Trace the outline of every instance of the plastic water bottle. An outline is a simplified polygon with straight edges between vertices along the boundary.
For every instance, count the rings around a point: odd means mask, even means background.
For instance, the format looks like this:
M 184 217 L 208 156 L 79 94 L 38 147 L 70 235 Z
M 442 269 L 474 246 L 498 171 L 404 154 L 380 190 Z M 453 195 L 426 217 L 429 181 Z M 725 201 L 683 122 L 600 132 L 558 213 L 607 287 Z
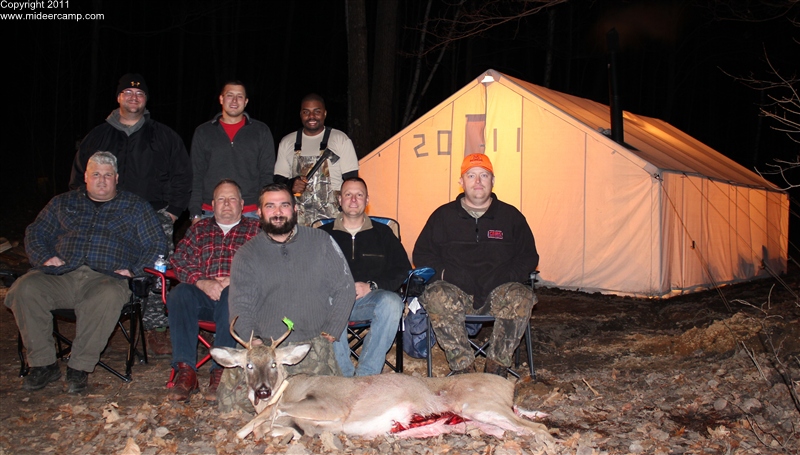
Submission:
M 167 262 L 163 255 L 159 255 L 154 264 L 154 269 L 162 273 L 166 273 L 167 269 Z M 160 276 L 156 281 L 155 285 L 155 289 L 160 290 L 161 288 L 161 281 Z
M 158 271 L 162 273 L 166 273 L 167 269 L 167 262 L 164 257 L 164 255 L 159 255 L 158 259 L 155 261 L 154 268 Z

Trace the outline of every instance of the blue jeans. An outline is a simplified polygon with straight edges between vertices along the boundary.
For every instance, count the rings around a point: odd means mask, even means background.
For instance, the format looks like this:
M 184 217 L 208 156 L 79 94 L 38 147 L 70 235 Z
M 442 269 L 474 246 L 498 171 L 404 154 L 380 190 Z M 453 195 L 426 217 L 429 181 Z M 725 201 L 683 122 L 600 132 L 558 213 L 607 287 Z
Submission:
M 360 299 L 356 300 L 348 321 L 371 321 L 370 327 L 363 344 L 357 367 L 355 367 L 350 359 L 350 353 L 346 329 L 338 341 L 334 342 L 334 351 L 337 362 L 344 376 L 365 376 L 381 373 L 386 356 L 396 336 L 404 305 L 402 300 L 396 292 L 378 289 L 369 293 Z
M 199 320 L 208 321 L 215 321 L 217 329 L 213 345 L 217 347 L 229 347 L 233 348 L 238 345 L 231 335 L 229 329 L 228 288 L 223 289 L 219 301 L 215 301 L 194 285 L 182 283 L 170 290 L 167 299 L 167 305 L 172 347 L 172 365 L 174 369 L 179 362 L 187 363 L 194 368 L 197 361 L 197 348 L 199 328 L 198 324 Z M 211 369 L 221 368 L 213 359 Z

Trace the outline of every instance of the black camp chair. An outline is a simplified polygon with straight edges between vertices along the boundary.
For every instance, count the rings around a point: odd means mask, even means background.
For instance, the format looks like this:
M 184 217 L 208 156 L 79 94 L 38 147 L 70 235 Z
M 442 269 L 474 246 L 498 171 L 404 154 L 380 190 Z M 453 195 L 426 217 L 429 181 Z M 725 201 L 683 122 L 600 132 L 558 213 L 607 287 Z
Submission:
M 533 361 L 531 331 L 531 321 L 529 317 L 523 336 L 525 344 L 528 364 L 531 378 L 536 379 L 535 370 Z M 433 377 L 432 362 L 432 335 L 434 332 L 428 317 L 427 324 L 427 371 L 428 377 Z M 494 323 L 495 319 L 492 315 L 466 315 L 465 324 L 478 324 Z M 485 349 L 489 346 L 490 342 L 488 338 L 483 344 L 479 345 L 472 339 L 468 340 L 473 349 L 475 357 L 481 356 L 486 357 Z M 526 284 L 530 285 L 535 295 L 535 285 L 539 271 L 535 271 L 530 274 L 530 279 Z M 515 351 L 515 368 L 519 368 L 520 364 L 520 345 Z M 519 379 L 519 374 L 511 368 L 507 368 L 508 372 Z
M 106 370 L 124 382 L 130 382 L 132 378 L 132 367 L 136 357 L 144 364 L 148 363 L 142 318 L 142 306 L 147 297 L 152 281 L 147 277 L 142 276 L 129 279 L 129 284 L 132 291 L 131 298 L 122 308 L 117 325 L 128 343 L 127 356 L 125 364 L 125 374 L 121 373 L 101 360 L 96 364 Z M 69 309 L 57 309 L 51 311 L 53 318 L 53 335 L 57 344 L 56 357 L 66 361 L 71 351 L 72 341 L 59 330 L 59 321 L 76 322 L 75 310 Z M 21 364 L 19 375 L 22 377 L 27 375 L 29 371 L 23 348 L 22 335 L 18 333 L 18 354 Z M 141 340 L 141 352 L 136 348 Z M 128 320 L 128 329 L 124 324 L 124 320 Z

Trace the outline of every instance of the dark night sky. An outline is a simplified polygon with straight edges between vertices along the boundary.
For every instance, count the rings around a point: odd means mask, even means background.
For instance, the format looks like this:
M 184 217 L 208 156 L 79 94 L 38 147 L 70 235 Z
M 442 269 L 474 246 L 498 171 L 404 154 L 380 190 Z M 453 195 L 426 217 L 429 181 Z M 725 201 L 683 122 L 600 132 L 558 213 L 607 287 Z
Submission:
M 222 81 L 235 76 L 249 85 L 248 113 L 270 125 L 276 140 L 298 127 L 298 101 L 305 94 L 315 90 L 327 99 L 330 125 L 347 131 L 347 43 L 344 0 L 274 1 L 150 1 L 70 0 L 60 13 L 103 13 L 100 21 L 3 21 L 5 89 L 11 101 L 6 110 L 2 184 L 5 194 L 31 195 L 11 204 L 11 208 L 27 208 L 27 216 L 34 216 L 45 200 L 65 190 L 75 143 L 116 108 L 114 92 L 118 78 L 125 72 L 139 72 L 147 79 L 151 94 L 147 105 L 153 117 L 177 130 L 189 147 L 194 128 L 220 111 L 216 97 Z M 711 1 L 573 1 L 556 6 L 551 88 L 608 104 L 605 33 L 612 26 L 620 32 L 620 83 L 624 110 L 663 119 L 750 168 L 776 157 L 794 158 L 799 148 L 758 118 L 760 94 L 724 74 L 766 76 L 765 51 L 785 74 L 797 73 L 800 29 L 791 27 L 788 18 L 797 11 L 762 22 L 720 20 L 705 6 L 719 3 Z M 416 116 L 422 114 L 489 67 L 527 81 L 544 85 L 547 13 L 520 19 L 449 47 Z M 391 114 L 397 132 L 415 61 L 410 55 L 416 48 L 424 1 L 399 0 L 395 110 Z M 432 16 L 453 15 L 449 2 L 434 0 Z M 375 2 L 367 2 L 367 22 L 371 34 L 375 26 Z M 436 51 L 426 58 L 423 75 L 432 67 Z M 521 3 L 506 1 L 499 8 L 510 8 Z M 10 228 L 0 221 L 0 235 Z

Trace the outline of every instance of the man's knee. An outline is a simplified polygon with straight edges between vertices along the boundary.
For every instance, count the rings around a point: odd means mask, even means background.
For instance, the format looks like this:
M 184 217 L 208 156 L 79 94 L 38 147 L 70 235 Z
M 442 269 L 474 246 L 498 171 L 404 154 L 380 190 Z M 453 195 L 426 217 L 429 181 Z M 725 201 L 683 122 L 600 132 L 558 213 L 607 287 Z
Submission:
M 192 287 L 195 286 L 184 283 L 180 283 L 176 287 L 172 288 L 167 296 L 167 307 L 170 312 L 174 310 L 178 311 L 195 301 Z
M 515 282 L 510 282 L 499 286 L 491 293 L 490 297 L 492 314 L 499 319 L 510 319 L 529 318 L 537 299 L 531 288 L 521 283 Z
M 15 281 L 8 291 L 5 300 L 5 305 L 13 311 L 20 305 L 32 297 L 41 295 L 42 291 L 41 286 L 37 285 L 44 276 L 44 274 L 38 271 L 30 271 Z
M 376 317 L 391 318 L 395 318 L 399 320 L 404 308 L 404 303 L 399 295 L 390 291 L 382 292 L 381 296 L 375 308 Z
M 467 296 L 456 286 L 443 280 L 439 280 L 427 285 L 423 294 L 419 297 L 428 314 L 439 314 L 457 312 L 463 312 L 463 309 L 467 302 L 461 302 Z

